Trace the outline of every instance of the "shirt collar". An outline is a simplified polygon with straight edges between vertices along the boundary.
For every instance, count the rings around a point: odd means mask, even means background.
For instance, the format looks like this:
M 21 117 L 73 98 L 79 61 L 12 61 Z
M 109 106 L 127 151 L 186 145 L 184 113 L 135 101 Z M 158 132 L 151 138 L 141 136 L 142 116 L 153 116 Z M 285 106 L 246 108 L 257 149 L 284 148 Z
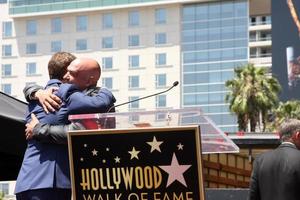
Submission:
M 288 144 L 293 146 L 296 147 L 294 143 L 290 142 L 286 142 L 288 141 L 280 143 L 283 144 Z

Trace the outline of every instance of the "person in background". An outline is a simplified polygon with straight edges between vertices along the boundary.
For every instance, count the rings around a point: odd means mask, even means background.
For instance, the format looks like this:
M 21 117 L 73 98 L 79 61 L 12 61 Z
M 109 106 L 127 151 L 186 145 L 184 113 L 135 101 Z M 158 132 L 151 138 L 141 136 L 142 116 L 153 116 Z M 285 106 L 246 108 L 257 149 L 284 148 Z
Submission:
M 282 142 L 280 146 L 273 150 L 262 154 L 255 159 L 251 176 L 250 183 L 250 189 L 249 193 L 248 200 L 298 200 L 300 197 L 300 189 L 299 191 L 300 182 L 300 120 L 294 119 L 287 120 L 280 126 L 279 131 L 280 137 Z

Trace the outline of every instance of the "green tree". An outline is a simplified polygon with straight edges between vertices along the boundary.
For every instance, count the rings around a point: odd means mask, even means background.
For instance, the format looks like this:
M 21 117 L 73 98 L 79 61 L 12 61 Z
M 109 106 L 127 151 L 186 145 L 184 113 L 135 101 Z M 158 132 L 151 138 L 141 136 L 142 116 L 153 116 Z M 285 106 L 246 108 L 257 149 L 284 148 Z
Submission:
M 263 126 L 264 131 L 266 127 L 266 123 L 269 111 L 271 111 L 274 106 L 276 107 L 278 103 L 278 94 L 281 89 L 280 85 L 277 79 L 269 76 L 266 68 L 256 67 L 252 64 L 246 64 L 246 65 L 239 67 L 234 70 L 236 76 L 231 80 L 226 81 L 225 85 L 229 89 L 229 93 L 226 96 L 226 101 L 230 103 L 229 107 L 231 111 L 237 115 L 239 128 L 240 130 L 247 131 L 247 125 L 250 124 L 250 131 L 254 132 L 261 119 Z
M 3 200 L 4 198 L 4 193 L 0 191 L 0 200 Z
M 298 100 L 292 100 L 290 101 L 284 102 L 280 102 L 278 107 L 274 109 L 273 110 L 273 120 L 268 128 L 269 131 L 273 131 L 277 129 L 275 128 L 278 127 L 284 120 L 288 119 L 295 118 L 300 120 L 300 101 Z

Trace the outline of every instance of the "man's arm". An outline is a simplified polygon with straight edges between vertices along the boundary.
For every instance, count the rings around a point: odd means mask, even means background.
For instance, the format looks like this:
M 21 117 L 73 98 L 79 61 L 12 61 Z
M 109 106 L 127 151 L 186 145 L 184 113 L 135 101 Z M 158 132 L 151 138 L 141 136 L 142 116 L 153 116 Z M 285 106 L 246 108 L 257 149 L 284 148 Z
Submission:
M 32 119 L 29 123 L 26 124 L 26 128 L 25 132 L 27 140 L 32 139 L 34 139 L 43 143 L 66 144 L 67 144 L 67 134 L 68 130 L 74 130 L 85 129 L 80 124 L 74 123 L 67 125 L 53 125 L 40 123 L 34 114 L 30 114 Z
M 61 102 L 60 98 L 59 98 L 55 95 L 52 93 L 58 89 L 57 87 L 51 87 L 47 89 L 43 89 L 43 87 L 35 84 L 30 84 L 26 86 L 25 87 L 23 90 L 24 95 L 27 101 L 29 102 L 34 100 L 38 100 L 46 113 L 53 112 L 59 109 Z
M 24 95 L 27 102 L 31 101 L 32 100 L 36 100 L 35 95 L 35 94 L 38 90 L 43 89 L 43 87 L 35 84 L 28 84 L 28 86 L 27 84 L 23 90 Z
M 68 109 L 68 114 L 73 114 L 94 113 L 105 113 L 115 102 L 116 101 L 114 96 L 113 95 L 109 90 L 105 88 L 101 88 L 96 95 L 92 94 L 94 96 L 90 96 L 86 94 L 79 91 L 76 87 L 76 86 L 69 84 L 63 84 L 58 91 L 57 94 L 65 102 Z
M 45 143 L 63 144 L 66 145 L 67 143 L 67 139 L 68 125 L 54 125 L 38 123 L 34 128 L 32 132 L 32 139 L 34 139 L 40 142 Z

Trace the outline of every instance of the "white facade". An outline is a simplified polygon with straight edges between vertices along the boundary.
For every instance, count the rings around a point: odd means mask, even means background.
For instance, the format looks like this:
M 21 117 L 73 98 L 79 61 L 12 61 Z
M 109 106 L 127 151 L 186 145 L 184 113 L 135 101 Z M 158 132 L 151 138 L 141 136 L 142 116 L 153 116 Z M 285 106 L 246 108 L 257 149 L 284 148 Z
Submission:
M 62 45 L 60 50 L 74 53 L 77 57 L 90 57 L 95 59 L 102 65 L 102 59 L 108 57 L 112 57 L 113 62 L 112 69 L 105 69 L 102 67 L 102 78 L 112 77 L 113 81 L 113 86 L 112 90 L 117 100 L 117 104 L 128 101 L 130 96 L 139 97 L 162 91 L 172 85 L 174 81 L 180 80 L 180 12 L 180 4 L 158 5 L 149 6 L 134 8 L 111 9 L 98 11 L 91 11 L 83 13 L 72 13 L 55 15 L 53 14 L 29 17 L 23 17 L 9 18 L 7 11 L 8 9 L 6 4 L 0 4 L 1 8 L 1 20 L 13 22 L 13 32 L 11 37 L 2 37 L 1 46 L 6 45 L 11 45 L 12 49 L 12 56 L 2 56 L 0 60 L 2 65 L 11 64 L 12 68 L 11 75 L 0 77 L 3 92 L 3 84 L 11 84 L 11 95 L 23 100 L 22 90 L 27 83 L 32 82 L 42 85 L 44 85 L 48 79 L 47 63 L 53 53 L 51 50 L 51 42 L 60 41 Z M 166 95 L 166 108 L 180 108 L 180 87 L 175 88 Z M 139 109 L 144 109 L 151 110 L 156 109 L 155 97 L 139 102 Z M 162 24 L 155 24 L 155 9 L 166 9 L 166 23 Z M 128 17 L 130 11 L 138 11 L 139 15 L 139 26 L 129 27 Z M 78 16 L 85 16 L 87 20 L 87 31 L 76 31 L 76 21 Z M 104 29 L 102 23 L 103 14 L 111 13 L 113 17 L 113 27 L 108 29 Z M 54 18 L 59 18 L 62 25 L 61 33 L 51 33 L 51 20 Z M 166 83 L 161 87 L 156 87 L 155 82 L 155 76 L 158 74 L 166 74 Z M 139 35 L 139 45 L 134 47 L 128 47 L 128 37 L 131 35 Z M 166 63 L 160 67 L 156 66 L 156 54 L 166 53 Z M 135 88 L 128 88 L 129 76 L 139 76 L 139 85 Z M 102 39 L 106 37 L 113 37 L 113 48 L 102 48 Z M 129 68 L 129 56 L 139 56 L 139 66 L 136 68 Z M 155 44 L 155 36 L 158 32 L 166 35 L 166 44 Z M 36 24 L 36 33 L 32 35 L 27 34 L 29 21 L 34 21 Z M 76 50 L 76 40 L 86 40 L 87 49 L 83 50 Z M 35 63 L 36 67 L 36 71 L 30 74 L 26 74 L 26 67 L 27 63 Z M 35 53 L 29 54 L 25 51 L 29 44 L 34 44 L 36 49 Z M 123 106 L 118 109 L 120 111 L 127 111 L 129 106 Z M 101 86 L 101 80 L 97 83 Z
M 182 38 L 182 9 L 186 3 L 210 3 L 216 1 L 210 0 L 187 0 L 177 1 L 162 0 L 150 2 L 144 3 L 137 3 L 79 9 L 69 9 L 45 12 L 28 12 L 8 15 L 8 4 L 0 4 L 1 16 L 1 55 L 0 59 L 2 75 L 0 79 L 1 90 L 24 101 L 22 90 L 26 84 L 34 82 L 44 86 L 48 79 L 47 63 L 57 46 L 59 50 L 73 53 L 79 57 L 90 57 L 96 59 L 102 67 L 102 76 L 97 85 L 111 86 L 110 90 L 114 93 L 118 104 L 155 93 L 160 92 L 172 85 L 173 81 L 180 81 L 180 85 L 169 92 L 160 97 L 146 99 L 134 104 L 118 107 L 117 110 L 122 112 L 130 110 L 148 110 L 177 108 L 189 106 L 184 99 L 184 77 Z M 259 1 L 249 1 L 248 15 L 249 13 L 249 62 L 253 63 L 258 66 L 271 67 L 271 29 L 269 0 L 265 0 L 262 7 Z M 230 127 L 226 129 L 226 117 L 216 124 L 231 132 L 236 126 L 231 119 Z M 3 22 L 12 22 L 12 31 L 11 36 L 5 36 Z M 158 10 L 164 10 L 164 20 L 161 24 L 156 22 L 156 14 Z M 138 37 L 139 45 L 129 46 L 130 37 Z M 216 106 L 210 102 L 202 104 L 196 103 L 190 106 Z M 5 56 L 3 52 L 11 49 L 11 55 Z M 157 64 L 158 56 L 162 56 L 162 64 Z M 218 118 L 219 110 L 210 113 Z M 108 16 L 108 27 L 103 23 Z M 58 30 L 55 30 L 55 21 L 58 21 Z M 228 73 L 233 73 L 233 68 L 227 69 Z M 106 43 L 109 47 L 104 47 L 102 43 Z M 216 0 L 217 5 L 223 3 Z M 161 39 L 161 44 L 155 43 Z M 223 103 L 217 102 L 221 105 L 228 105 Z M 248 1 L 235 1 L 239 3 Z M 243 61 L 248 61 L 246 56 Z M 84 49 L 79 50 L 77 46 Z M 81 3 L 79 0 L 74 3 Z M 231 113 L 226 111 L 227 115 Z

